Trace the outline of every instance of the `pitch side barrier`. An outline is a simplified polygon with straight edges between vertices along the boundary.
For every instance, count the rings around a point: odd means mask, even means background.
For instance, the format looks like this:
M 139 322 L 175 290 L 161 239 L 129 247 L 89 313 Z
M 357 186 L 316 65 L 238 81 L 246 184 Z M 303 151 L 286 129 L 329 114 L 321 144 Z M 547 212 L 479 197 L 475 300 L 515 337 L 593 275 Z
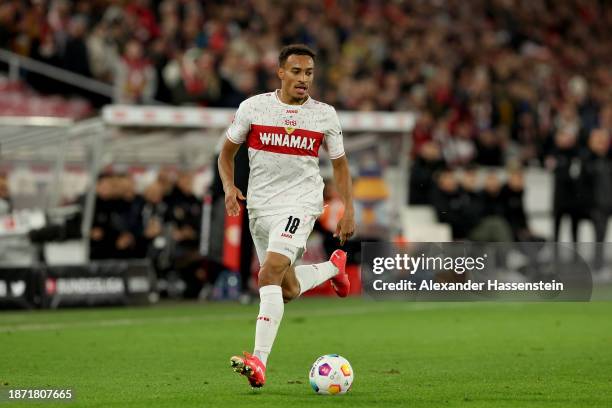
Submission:
M 102 116 L 105 123 L 111 126 L 158 127 L 213 128 L 224 129 L 232 122 L 236 109 L 220 108 L 202 108 L 151 106 L 109 105 L 103 108 Z M 338 111 L 339 120 L 344 131 L 357 132 L 411 132 L 414 126 L 416 115 L 411 112 L 360 112 Z
M 69 306 L 129 305 L 143 305 L 155 302 L 158 298 L 157 294 L 155 274 L 147 260 L 106 260 L 92 262 L 86 265 L 58 266 L 51 266 L 40 265 L 24 267 L 0 267 L 0 308 L 55 308 Z

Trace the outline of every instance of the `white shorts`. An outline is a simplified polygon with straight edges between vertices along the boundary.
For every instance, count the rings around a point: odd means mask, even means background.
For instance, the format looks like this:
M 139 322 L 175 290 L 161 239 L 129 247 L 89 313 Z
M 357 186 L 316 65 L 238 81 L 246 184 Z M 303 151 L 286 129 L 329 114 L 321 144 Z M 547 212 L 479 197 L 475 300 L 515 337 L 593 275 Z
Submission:
M 306 247 L 307 240 L 314 226 L 317 217 L 313 215 L 305 214 L 303 210 L 297 210 L 275 215 L 263 216 L 255 218 L 249 220 L 249 226 L 259 260 L 262 265 L 268 251 L 284 255 L 289 258 L 292 264 L 299 260 L 303 254 Z

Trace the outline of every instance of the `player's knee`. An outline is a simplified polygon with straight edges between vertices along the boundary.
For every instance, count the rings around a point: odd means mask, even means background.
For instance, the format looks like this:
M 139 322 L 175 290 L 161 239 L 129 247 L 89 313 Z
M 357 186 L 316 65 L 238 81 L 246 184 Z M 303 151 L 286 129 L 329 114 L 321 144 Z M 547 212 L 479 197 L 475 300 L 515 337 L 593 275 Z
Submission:
M 299 287 L 295 286 L 285 287 L 284 285 L 282 289 L 282 294 L 284 303 L 288 303 L 292 300 L 299 296 Z
M 259 272 L 259 285 L 260 287 L 268 285 L 280 285 L 282 281 L 284 273 L 290 265 L 290 262 L 288 258 L 279 254 L 275 254 L 267 257 Z
M 260 275 L 265 275 L 269 276 L 282 277 L 283 273 L 289 265 L 284 263 L 280 263 L 270 262 L 266 261 L 260 270 Z

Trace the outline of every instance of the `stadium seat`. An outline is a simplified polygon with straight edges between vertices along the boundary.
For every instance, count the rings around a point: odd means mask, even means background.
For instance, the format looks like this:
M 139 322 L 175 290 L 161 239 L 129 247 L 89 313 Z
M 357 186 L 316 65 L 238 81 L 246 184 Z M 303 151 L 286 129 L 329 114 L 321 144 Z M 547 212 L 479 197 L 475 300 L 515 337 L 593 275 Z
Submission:
M 434 210 L 432 206 L 424 205 L 415 205 L 403 207 L 401 215 L 402 225 L 428 224 L 432 224 L 437 223 L 437 218 Z
M 411 242 L 452 242 L 452 234 L 450 225 L 439 223 L 434 224 L 419 224 L 411 225 L 404 230 L 403 235 Z
M 48 265 L 56 265 L 60 266 L 73 265 L 82 265 L 88 263 L 86 256 L 86 249 L 83 240 L 69 240 L 71 241 L 59 242 L 52 242 L 44 244 L 44 254 Z

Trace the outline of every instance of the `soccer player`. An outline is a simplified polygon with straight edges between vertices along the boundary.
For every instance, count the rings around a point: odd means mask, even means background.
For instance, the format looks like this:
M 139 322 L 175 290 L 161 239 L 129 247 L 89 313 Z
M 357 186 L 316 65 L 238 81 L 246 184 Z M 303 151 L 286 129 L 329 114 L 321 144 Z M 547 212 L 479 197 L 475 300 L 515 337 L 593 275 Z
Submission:
M 318 152 L 321 145 L 325 144 L 333 165 L 334 180 L 345 206 L 344 215 L 338 223 L 335 235 L 342 244 L 353 235 L 355 229 L 351 179 L 343 145 L 342 133 L 335 109 L 331 106 L 313 99 L 308 94 L 313 81 L 315 53 L 305 45 L 290 45 L 283 48 L 279 55 L 278 75 L 281 81 L 281 89 L 251 97 L 241 103 L 229 128 L 218 160 L 219 172 L 223 182 L 226 210 L 231 217 L 240 213 L 239 200 L 245 200 L 243 194 L 234 184 L 234 157 L 241 143 L 247 142 L 250 170 L 247 204 L 250 229 L 261 266 L 258 276 L 260 299 L 260 308 L 256 323 L 254 353 L 231 357 L 231 365 L 235 371 L 247 377 L 251 387 L 262 387 L 265 382 L 266 363 L 284 313 L 284 303 L 290 301 L 329 279 L 338 296 L 344 297 L 349 293 L 350 283 L 345 271 L 346 253 L 341 250 L 335 251 L 327 262 L 313 265 L 293 266 L 301 257 L 317 217 L 322 212 L 324 184 L 319 172 Z

